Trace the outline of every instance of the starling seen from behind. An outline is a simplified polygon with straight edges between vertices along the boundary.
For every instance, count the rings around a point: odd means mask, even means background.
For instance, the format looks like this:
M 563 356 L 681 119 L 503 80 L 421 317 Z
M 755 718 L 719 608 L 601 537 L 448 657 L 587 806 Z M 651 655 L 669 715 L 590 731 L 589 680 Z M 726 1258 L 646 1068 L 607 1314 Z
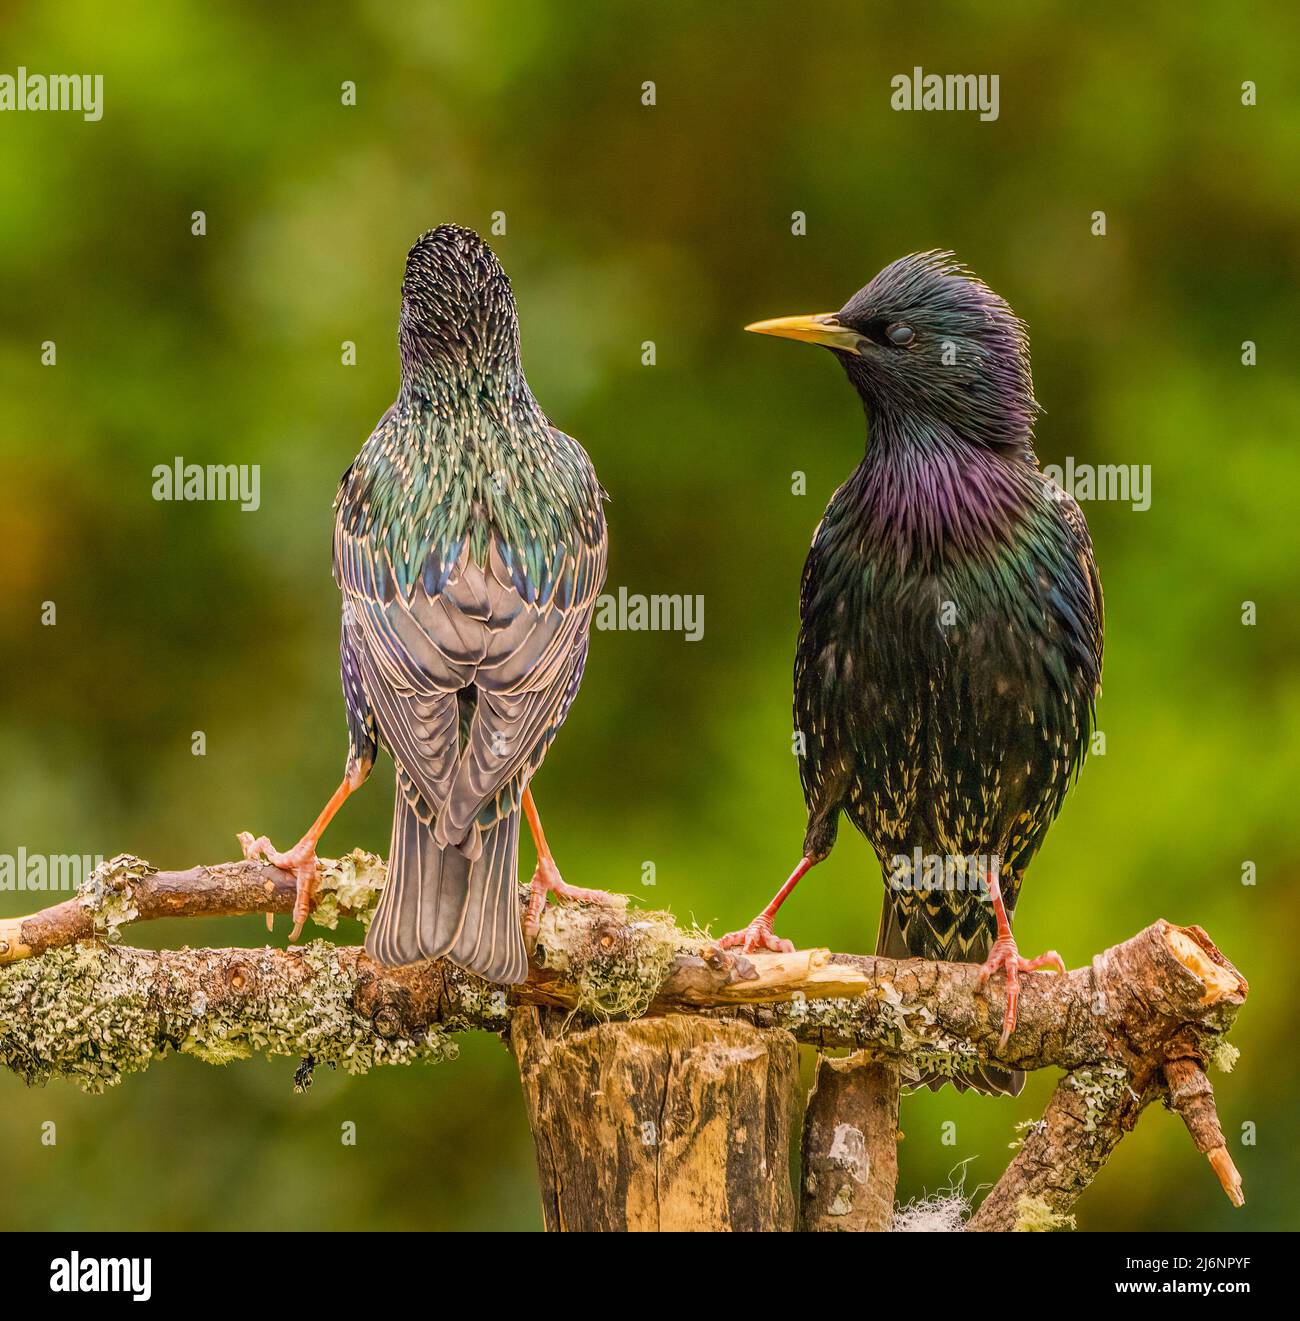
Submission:
M 365 943 L 368 955 L 391 966 L 442 956 L 492 981 L 509 985 L 526 978 L 527 961 L 516 880 L 520 813 L 529 821 L 539 857 L 523 928 L 535 930 L 548 891 L 567 898 L 602 902 L 607 895 L 564 885 L 547 845 L 529 786 L 577 692 L 587 655 L 591 614 L 607 568 L 603 491 L 582 445 L 551 425 L 527 386 L 520 363 L 518 321 L 509 281 L 490 248 L 471 230 L 445 224 L 421 236 L 408 255 L 402 289 L 399 392 L 342 480 L 335 505 L 334 574 L 342 594 L 341 668 L 350 744 L 344 780 L 306 836 L 285 854 L 264 838 L 241 837 L 247 857 L 263 856 L 297 876 L 294 940 L 310 910 L 317 872 L 316 843 L 341 803 L 368 777 L 382 741 L 396 762 L 397 789 L 387 882 Z
M 772 931 L 772 917 L 801 877 L 832 850 L 841 812 L 867 837 L 882 866 L 886 887 L 877 951 L 886 956 L 982 962 L 980 985 L 1000 971 L 1007 977 L 1002 1043 L 1015 1028 L 1020 973 L 1049 965 L 1065 970 L 1055 951 L 1031 960 L 1020 958 L 1010 926 L 1024 876 L 1085 757 L 1100 680 L 1103 631 L 1101 588 L 1086 523 L 1076 502 L 1039 469 L 1031 433 L 1036 412 L 1025 329 L 1005 302 L 946 253 L 924 253 L 891 263 L 837 313 L 759 321 L 746 329 L 820 344 L 833 351 L 865 405 L 869 436 L 864 458 L 833 497 L 813 538 L 802 579 L 794 697 L 795 726 L 805 742 L 799 766 L 809 818 L 801 862 L 765 911 L 723 944 L 790 950 Z M 953 1079 L 985 1091 L 1018 1092 L 1024 1075 L 982 1065 L 978 1074 Z

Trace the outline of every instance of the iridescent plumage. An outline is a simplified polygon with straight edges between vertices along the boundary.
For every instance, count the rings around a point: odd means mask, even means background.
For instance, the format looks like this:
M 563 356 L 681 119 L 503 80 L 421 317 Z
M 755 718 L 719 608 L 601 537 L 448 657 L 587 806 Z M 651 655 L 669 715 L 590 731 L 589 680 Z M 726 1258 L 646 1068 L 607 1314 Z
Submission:
M 800 767 L 809 820 L 801 872 L 830 853 L 842 812 L 866 835 L 880 861 L 887 884 L 877 949 L 884 955 L 979 962 L 991 952 L 997 930 L 983 871 L 992 866 L 1010 920 L 1023 878 L 1086 754 L 1101 673 L 1102 593 L 1085 521 L 1075 501 L 1040 471 L 1032 446 L 1034 399 L 1024 327 L 1002 300 L 945 253 L 909 256 L 887 267 L 835 315 L 760 323 L 756 329 L 825 343 L 841 361 L 867 409 L 869 440 L 863 460 L 833 497 L 814 536 L 803 577 L 795 677 L 795 725 L 806 743 Z M 999 1090 L 1018 1089 L 1019 1076 L 988 1068 L 981 1084 Z
M 294 939 L 307 918 L 317 880 L 316 843 L 339 807 L 369 775 L 382 741 L 396 761 L 397 791 L 387 881 L 365 945 L 369 956 L 389 965 L 442 956 L 496 983 L 515 983 L 528 975 L 523 929 L 535 929 L 547 894 L 600 903 L 609 896 L 564 885 L 546 842 L 529 784 L 577 693 L 587 653 L 591 615 L 607 567 L 603 493 L 583 447 L 550 424 L 527 386 L 520 363 L 518 325 L 509 282 L 490 249 L 474 232 L 446 224 L 422 236 L 408 254 L 402 289 L 400 392 L 342 479 L 335 505 L 334 571 L 342 596 L 341 672 L 350 738 L 344 781 L 299 844 L 282 854 L 264 837 L 240 836 L 246 855 L 295 872 Z M 520 810 L 528 817 L 539 857 L 523 928 L 516 880 Z
M 351 736 L 350 775 L 368 769 L 378 737 L 397 763 L 397 792 L 388 882 L 366 941 L 370 955 L 389 965 L 442 956 L 495 982 L 514 983 L 527 976 L 516 880 L 520 801 L 577 693 L 587 653 L 591 612 L 605 575 L 606 546 L 601 487 L 580 444 L 550 425 L 528 387 L 520 365 L 517 321 L 509 281 L 486 244 L 469 230 L 443 225 L 420 238 L 407 257 L 400 329 L 401 391 L 343 479 L 336 503 L 334 573 L 343 595 L 342 667 Z

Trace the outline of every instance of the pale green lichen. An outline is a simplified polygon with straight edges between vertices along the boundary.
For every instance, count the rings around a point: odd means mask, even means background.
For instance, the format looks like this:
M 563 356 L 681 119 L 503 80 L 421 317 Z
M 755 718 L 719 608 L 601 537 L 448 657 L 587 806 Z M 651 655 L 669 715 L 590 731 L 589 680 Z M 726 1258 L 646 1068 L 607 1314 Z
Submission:
M 872 992 L 880 1025 L 864 1032 L 864 997 L 810 997 L 797 991 L 788 1002 L 773 1007 L 780 1023 L 804 1038 L 819 1037 L 835 1043 L 877 1048 L 883 1053 L 899 1058 L 907 1083 L 915 1082 L 923 1072 L 949 1077 L 965 1077 L 978 1069 L 980 1061 L 975 1046 L 939 1030 L 934 1014 L 925 1004 L 906 1004 L 894 983 L 885 980 Z
M 170 984 L 159 984 L 156 967 L 102 945 L 68 946 L 0 968 L 0 1063 L 19 1073 L 31 1084 L 42 1084 L 54 1077 L 65 1077 L 86 1092 L 98 1093 L 175 1049 L 216 1065 L 254 1055 L 304 1057 L 359 1075 L 378 1065 L 452 1060 L 458 1048 L 441 1026 L 412 1037 L 380 1035 L 352 1003 L 357 980 L 336 946 L 315 941 L 299 951 L 307 973 L 299 984 L 272 975 L 269 952 L 249 951 L 249 994 L 223 997 L 217 1006 L 178 975 Z
M 238 1038 L 231 1039 L 215 1028 L 209 1028 L 204 1036 L 197 1036 L 191 1033 L 182 1041 L 180 1048 L 183 1053 L 190 1054 L 208 1064 L 220 1066 L 250 1058 L 252 1054 L 252 1048 L 247 1042 Z
M 679 953 L 696 948 L 701 942 L 682 933 L 669 913 L 640 912 L 624 925 L 606 922 L 607 915 L 620 910 L 583 905 L 551 904 L 544 912 L 535 956 L 545 967 L 558 973 L 576 989 L 575 1012 L 602 1021 L 639 1017 L 646 1012 Z
M 1048 1232 L 1077 1229 L 1076 1219 L 1073 1215 L 1054 1211 L 1044 1198 L 1026 1194 L 1017 1199 L 1014 1232 Z
M 1099 1121 L 1112 1113 L 1125 1092 L 1130 1090 L 1130 1074 L 1120 1065 L 1095 1065 L 1077 1069 L 1067 1076 L 1066 1083 L 1083 1098 L 1085 1106 L 1083 1131 L 1090 1133 L 1098 1131 L 1100 1127 Z
M 186 1033 L 180 1049 L 213 1062 L 245 1057 L 250 1054 L 312 1056 L 316 1063 L 335 1066 L 350 1074 L 361 1074 L 380 1064 L 405 1064 L 420 1060 L 435 1062 L 454 1058 L 458 1048 L 442 1029 L 425 1033 L 421 1039 L 386 1038 L 376 1033 L 370 1023 L 357 1014 L 352 1001 L 356 981 L 341 965 L 339 948 L 318 940 L 301 947 L 298 955 L 311 972 L 300 989 L 277 988 L 276 993 L 259 999 L 254 1013 L 251 1006 L 241 1003 L 235 1015 L 205 1008 Z
M 326 929 L 335 930 L 342 915 L 358 919 L 367 929 L 373 917 L 386 879 L 386 862 L 378 855 L 359 848 L 338 859 L 319 859 L 317 898 L 311 916 L 314 923 Z
M 120 940 L 120 928 L 135 920 L 139 915 L 135 900 L 135 885 L 156 871 L 149 862 L 129 854 L 120 854 L 99 864 L 80 886 L 77 898 L 82 907 L 92 914 L 95 929 L 113 943 Z
M 1043 1131 L 1046 1127 L 1046 1119 L 1030 1119 L 1019 1121 L 1015 1126 L 1015 1130 L 1018 1135 L 1008 1145 L 1009 1150 L 1015 1150 L 1021 1147 L 1027 1140 Z
M 503 1031 L 508 1027 L 510 1010 L 506 987 L 496 985 L 449 967 L 447 977 L 455 979 L 455 995 L 449 998 L 456 1007 L 443 1018 L 443 1028 L 448 1032 L 480 1030 Z
M 1206 1054 L 1206 1061 L 1209 1066 L 1225 1073 L 1231 1073 L 1240 1058 L 1240 1050 L 1222 1037 L 1216 1037 L 1210 1041 Z
M 891 981 L 882 981 L 877 991 L 877 1001 L 881 1017 L 893 1025 L 881 1040 L 905 1056 L 918 1075 L 931 1074 L 952 1078 L 964 1077 L 977 1070 L 979 1063 L 978 1053 L 973 1045 L 938 1031 L 936 1018 L 931 1009 L 923 1004 L 905 1005 L 897 987 Z
M 582 961 L 575 970 L 576 1010 L 601 1020 L 638 1018 L 647 1011 L 676 957 L 676 950 L 655 935 L 643 936 L 638 931 L 647 924 L 638 921 L 627 928 L 628 938 L 619 942 L 620 949 L 605 956 L 598 953 Z
M 123 1074 L 145 1069 L 155 1055 L 158 1015 L 146 991 L 116 969 L 110 951 L 93 945 L 63 947 L 0 969 L 0 1061 L 33 1084 L 43 1084 L 54 1076 L 66 1077 L 85 1092 L 98 1093 L 120 1081 Z

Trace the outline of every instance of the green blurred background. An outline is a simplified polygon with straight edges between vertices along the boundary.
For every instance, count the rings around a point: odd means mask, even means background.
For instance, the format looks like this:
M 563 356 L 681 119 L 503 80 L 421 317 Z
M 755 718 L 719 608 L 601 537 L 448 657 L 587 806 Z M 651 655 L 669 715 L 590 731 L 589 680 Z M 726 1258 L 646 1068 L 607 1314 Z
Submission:
M 1025 950 L 1054 946 L 1075 966 L 1159 916 L 1203 925 L 1252 981 L 1219 1106 L 1250 1201 L 1234 1214 L 1176 1118 L 1153 1109 L 1078 1205 L 1081 1228 L 1271 1228 L 1296 1225 L 1294 952 L 1300 943 L 1296 503 L 1300 393 L 1293 356 L 1300 238 L 1300 114 L 1294 64 L 1300 21 L 1283 7 L 1125 6 L 1076 18 L 1073 5 L 663 4 L 207 5 L 7 6 L 0 71 L 103 73 L 104 119 L 33 113 L 0 115 L 0 466 L 6 523 L 0 585 L 0 852 L 137 853 L 164 867 L 230 859 L 242 827 L 296 840 L 338 779 L 346 752 L 329 547 L 335 483 L 395 392 L 398 286 L 406 247 L 438 221 L 509 227 L 494 243 L 517 290 L 528 379 L 553 420 L 583 440 L 610 492 L 611 588 L 704 594 L 706 634 L 596 633 L 583 691 L 535 789 L 567 880 L 620 889 L 724 931 L 750 918 L 797 860 L 804 825 L 789 715 L 798 578 L 813 526 L 864 444 L 860 407 L 828 356 L 740 334 L 749 319 L 835 307 L 892 257 L 950 246 L 1009 300 L 1032 329 L 1042 460 L 1152 465 L 1152 508 L 1087 504 L 1106 590 L 1105 756 L 1092 759 L 1029 877 L 1016 927 Z M 533 1156 L 511 1057 L 481 1035 L 451 1064 L 349 1078 L 322 1071 L 307 1096 L 291 1093 L 292 1060 L 214 1067 L 172 1058 L 99 1099 L 0 1075 L 1 1228 L 538 1228 Z M 904 1102 L 901 1197 L 943 1187 L 963 1160 L 967 1189 L 997 1177 L 1017 1121 L 1040 1114 L 1053 1079 L 1040 1072 L 1017 1100 L 927 1094 Z M 800 943 L 867 950 L 875 936 L 881 882 L 866 844 L 847 826 L 836 851 L 786 906 L 782 931 Z M 153 501 L 151 468 L 174 458 L 262 465 L 262 509 Z M 914 68 L 1000 75 L 1000 118 L 890 110 L 890 77 Z M 387 847 L 392 790 L 386 763 L 326 835 L 324 852 Z M 263 943 L 261 918 L 139 927 L 135 943 Z M 31 895 L 7 893 L 0 914 L 40 906 Z M 1242 341 L 1258 342 L 1259 365 L 1241 365 Z

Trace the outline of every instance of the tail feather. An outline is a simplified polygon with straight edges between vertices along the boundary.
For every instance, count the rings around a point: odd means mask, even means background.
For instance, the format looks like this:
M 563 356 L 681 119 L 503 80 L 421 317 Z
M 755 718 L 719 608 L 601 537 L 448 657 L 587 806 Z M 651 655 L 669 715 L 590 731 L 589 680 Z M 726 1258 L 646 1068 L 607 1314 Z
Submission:
M 524 950 L 516 879 L 519 824 L 517 811 L 484 832 L 482 854 L 472 867 L 469 878 L 469 890 L 460 931 L 448 955 L 454 962 L 495 982 L 518 982 L 527 977 L 527 958 Z M 510 976 L 496 974 L 509 971 Z M 514 962 L 517 946 L 518 962 Z
M 1022 1071 L 1001 1069 L 992 1065 L 981 1063 L 968 1070 L 945 1072 L 930 1070 L 922 1073 L 916 1085 L 923 1085 L 934 1091 L 940 1090 L 945 1083 L 950 1083 L 961 1093 L 969 1088 L 986 1095 L 1019 1095 L 1025 1083 L 1025 1075 Z M 878 955 L 894 959 L 944 957 L 928 950 L 910 948 L 899 917 L 898 906 L 889 890 L 887 880 L 876 950 Z M 987 940 L 982 950 L 977 941 L 967 946 L 968 962 L 982 961 L 990 949 Z M 924 925 L 917 921 L 916 928 Z
M 527 955 L 524 948 L 516 884 L 519 822 L 517 811 L 475 834 L 473 858 L 461 846 L 437 844 L 432 827 L 423 823 L 398 787 L 387 881 L 366 940 L 367 955 L 386 966 L 399 966 L 427 959 L 445 957 L 458 966 L 498 984 L 515 984 L 527 977 Z

